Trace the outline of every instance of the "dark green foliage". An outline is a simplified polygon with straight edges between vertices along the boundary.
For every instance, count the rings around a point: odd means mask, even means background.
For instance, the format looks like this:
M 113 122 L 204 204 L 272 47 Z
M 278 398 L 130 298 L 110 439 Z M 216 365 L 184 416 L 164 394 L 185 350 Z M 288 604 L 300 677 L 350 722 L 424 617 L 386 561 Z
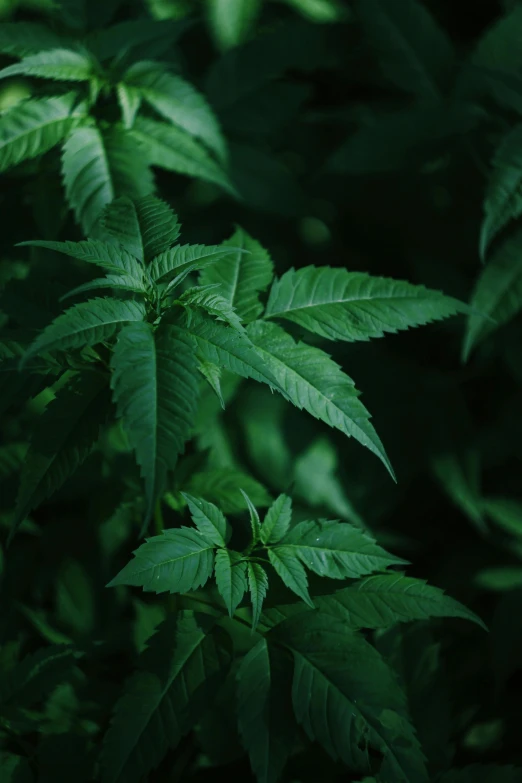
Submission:
M 0 282 L 0 783 L 208 783 L 218 778 L 269 783 L 514 783 L 522 780 L 519 734 L 522 583 L 521 405 L 522 7 L 517 0 L 483 4 L 435 0 L 3 0 L 0 4 L 0 170 L 3 180 Z

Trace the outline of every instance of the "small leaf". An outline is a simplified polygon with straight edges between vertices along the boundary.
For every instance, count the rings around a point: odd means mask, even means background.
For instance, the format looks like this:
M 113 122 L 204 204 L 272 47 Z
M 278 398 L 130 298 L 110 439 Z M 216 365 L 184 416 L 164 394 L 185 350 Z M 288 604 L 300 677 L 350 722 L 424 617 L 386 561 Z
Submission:
M 198 367 L 199 370 L 207 381 L 216 394 L 224 411 L 225 408 L 225 403 L 221 388 L 221 368 L 214 363 L 203 360 L 199 360 Z
M 180 283 L 189 273 L 215 263 L 220 258 L 227 254 L 227 249 L 221 245 L 213 245 L 209 246 L 201 245 L 178 245 L 159 254 L 153 259 L 149 270 L 152 278 L 156 283 L 170 285 L 171 288 Z
M 216 551 L 215 560 L 215 574 L 218 590 L 224 601 L 231 618 L 241 602 L 247 589 L 247 562 L 243 561 L 240 553 L 227 549 L 220 549 Z
M 248 36 L 254 25 L 262 7 L 262 0 L 208 0 L 207 5 L 208 18 L 213 37 L 220 48 L 226 50 L 236 46 L 243 42 Z
M 167 203 L 151 195 L 133 200 L 125 196 L 115 200 L 107 207 L 102 217 L 103 225 L 111 239 L 144 264 L 148 264 L 157 256 L 170 248 L 178 239 L 180 232 L 180 225 L 176 215 Z
M 308 581 L 305 569 L 293 551 L 282 546 L 268 549 L 269 561 L 286 586 L 302 599 L 309 606 L 314 609 L 314 604 L 308 592 Z
M 186 290 L 177 301 L 184 306 L 189 308 L 194 307 L 199 307 L 209 314 L 226 323 L 236 330 L 240 332 L 244 331 L 240 318 L 231 305 L 226 299 L 214 290 L 214 286 L 204 287 L 197 286 Z M 165 293 L 169 291 L 168 286 Z
M 268 586 L 268 578 L 265 570 L 260 564 L 249 562 L 247 566 L 248 580 L 249 589 L 252 603 L 252 632 L 254 632 L 258 624 L 262 609 L 263 602 L 267 592 Z
M 252 502 L 244 490 L 240 488 L 241 493 L 245 500 L 247 507 L 249 511 L 252 534 L 253 544 L 255 545 L 260 539 L 260 519 L 257 510 Z
M 287 533 L 291 521 L 292 511 L 292 499 L 286 495 L 281 494 L 273 503 L 266 513 L 260 532 L 261 541 L 266 545 L 276 543 Z
M 220 509 L 212 503 L 206 501 L 201 498 L 197 498 L 182 491 L 182 495 L 188 504 L 192 519 L 194 523 L 202 535 L 206 537 L 213 545 L 220 547 L 225 547 L 229 537 L 228 523 Z
M 212 574 L 214 563 L 214 545 L 198 531 L 192 528 L 182 527 L 174 529 L 166 529 L 161 535 L 149 538 L 133 553 L 135 557 L 110 582 L 107 586 L 128 585 L 142 588 L 146 591 L 158 593 L 169 591 L 171 593 L 185 593 L 203 586 Z

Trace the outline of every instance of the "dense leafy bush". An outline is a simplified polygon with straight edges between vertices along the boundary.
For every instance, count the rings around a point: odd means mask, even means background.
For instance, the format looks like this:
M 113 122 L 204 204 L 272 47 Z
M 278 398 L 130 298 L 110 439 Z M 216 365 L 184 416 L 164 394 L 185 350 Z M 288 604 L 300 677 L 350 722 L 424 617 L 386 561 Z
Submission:
M 502 8 L 423 0 L 134 0 L 8 0 L 0 5 L 0 157 L 3 221 L 0 279 L 0 497 L 2 614 L 0 620 L 0 780 L 14 783 L 200 781 L 227 774 L 266 783 L 350 780 L 372 783 L 514 783 L 522 780 L 519 725 L 522 583 L 522 495 L 519 482 L 521 261 L 522 97 L 522 4 L 505 1 Z

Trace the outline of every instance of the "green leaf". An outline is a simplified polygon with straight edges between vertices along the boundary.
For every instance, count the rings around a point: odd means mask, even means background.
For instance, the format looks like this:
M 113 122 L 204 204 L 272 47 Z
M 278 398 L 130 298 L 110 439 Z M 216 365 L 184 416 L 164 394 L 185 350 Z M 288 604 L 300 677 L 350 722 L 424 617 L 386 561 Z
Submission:
M 95 626 L 96 617 L 95 610 L 95 603 L 92 583 L 86 570 L 79 561 L 68 558 L 62 565 L 57 575 L 56 588 L 56 617 L 61 625 L 82 636 L 91 636 Z
M 223 50 L 227 50 L 241 44 L 248 36 L 254 26 L 262 6 L 262 0 L 207 0 L 207 11 L 208 19 L 213 36 L 218 46 Z
M 441 487 L 451 500 L 476 527 L 482 534 L 486 530 L 480 485 L 481 470 L 480 461 L 480 454 L 474 447 L 463 451 L 457 448 L 454 452 L 448 449 L 435 453 L 432 459 L 432 469 Z
M 368 577 L 354 585 L 327 596 L 319 596 L 314 600 L 320 611 L 335 616 L 353 629 L 364 628 L 386 628 L 396 623 L 427 619 L 431 617 L 457 617 L 472 621 L 485 629 L 485 625 L 480 618 L 454 599 L 444 594 L 443 590 L 427 584 L 424 580 L 408 577 L 403 574 L 382 574 Z
M 315 267 L 311 266 L 296 271 L 292 269 L 273 284 L 264 317 L 287 319 L 312 332 L 328 339 L 354 341 L 381 337 L 387 332 L 395 333 L 401 330 L 425 324 L 468 310 L 467 305 L 440 293 L 402 281 L 375 277 L 359 272 L 351 273 L 342 268 Z
M 137 115 L 142 103 L 142 96 L 133 88 L 121 83 L 117 85 L 117 93 L 118 101 L 121 111 L 123 124 L 126 129 L 131 129 L 134 124 Z
M 182 737 L 192 728 L 214 696 L 224 677 L 229 663 L 229 657 L 221 645 L 213 625 L 213 619 L 206 615 L 196 615 L 187 611 L 169 616 L 148 643 L 149 647 L 140 657 L 140 670 L 132 677 L 116 706 L 111 726 L 106 735 L 101 757 L 101 783 L 140 783 L 149 772 L 157 766 L 169 748 L 175 748 Z
M 426 102 L 437 102 L 441 96 L 441 88 L 445 87 L 452 72 L 455 57 L 452 45 L 447 35 L 439 26 L 422 3 L 417 0 L 357 0 L 355 7 L 357 17 L 362 25 L 367 38 L 379 57 L 382 72 L 386 78 L 404 91 L 415 94 L 418 100 Z
M 37 23 L 27 22 L 18 21 L 9 23 L 0 23 L 0 53 L 16 56 L 23 56 L 39 52 L 45 50 L 58 48 L 64 44 L 64 37 L 56 33 L 48 27 Z
M 197 286 L 186 290 L 177 301 L 187 308 L 199 307 L 209 314 L 226 323 L 236 330 L 240 332 L 244 331 L 240 318 L 230 303 L 222 296 L 216 292 L 214 286 L 204 287 Z
M 350 767 L 362 770 L 367 766 L 367 752 L 360 744 L 369 744 L 385 755 L 380 772 L 382 780 L 391 780 L 403 783 L 427 783 L 428 779 L 421 750 L 412 728 L 407 719 L 406 698 L 398 686 L 396 679 L 376 650 L 359 634 L 351 632 L 345 625 L 331 617 L 314 613 L 307 616 L 306 624 L 299 615 L 280 624 L 272 633 L 277 641 L 288 647 L 293 653 L 295 664 L 292 696 L 295 715 L 311 740 L 317 740 L 334 760 L 339 758 Z
M 73 475 L 92 450 L 98 439 L 102 425 L 106 423 L 110 410 L 110 398 L 108 392 L 108 379 L 99 373 L 83 372 L 74 376 L 69 384 L 61 389 L 42 415 L 35 427 L 29 449 L 24 459 L 11 536 L 30 512 L 61 487 L 68 478 Z
M 103 226 L 111 239 L 144 264 L 148 264 L 157 256 L 170 248 L 178 239 L 180 232 L 180 225 L 176 215 L 167 203 L 151 195 L 142 198 L 133 200 L 125 196 L 115 200 L 107 207 L 102 218 Z
M 198 369 L 207 381 L 219 399 L 222 409 L 225 410 L 225 402 L 221 388 L 221 374 L 222 376 L 221 368 L 211 362 L 199 359 L 198 362 Z
M 153 280 L 157 283 L 168 285 L 172 288 L 180 283 L 190 273 L 215 263 L 229 251 L 221 245 L 178 245 L 157 255 L 152 261 L 150 267 L 150 273 Z
M 172 49 L 179 37 L 185 33 L 191 22 L 182 20 L 178 22 L 168 20 L 156 21 L 141 15 L 112 25 L 102 30 L 99 23 L 100 13 L 99 4 L 96 10 L 96 28 L 87 37 L 86 41 L 89 49 L 94 52 L 100 60 L 109 60 L 126 55 L 134 59 L 143 55 L 143 49 L 148 50 L 149 46 L 157 47 L 155 54 L 171 53 Z
M 144 154 L 150 165 L 155 166 L 187 176 L 204 180 L 218 185 L 228 192 L 235 196 L 236 192 L 225 171 L 211 156 L 207 151 L 205 147 L 184 130 L 175 126 L 138 116 L 129 135 L 141 145 Z
M 21 75 L 25 75 L 57 80 L 70 81 L 88 81 L 95 76 L 94 64 L 91 58 L 85 54 L 70 49 L 54 48 L 39 53 L 27 56 L 19 63 L 12 65 L 0 70 L 0 79 Z
M 439 778 L 437 783 L 479 783 L 515 783 L 519 783 L 522 777 L 522 768 L 507 765 L 502 766 L 483 764 L 473 764 L 459 769 L 453 769 Z
M 36 339 L 25 354 L 24 361 L 36 354 L 56 350 L 64 350 L 96 344 L 110 339 L 119 328 L 130 322 L 142 322 L 146 315 L 145 307 L 141 302 L 129 300 L 121 300 L 105 298 L 96 298 L 75 305 L 56 318 Z
M 199 387 L 197 372 L 197 363 L 192 341 L 187 334 L 171 326 L 162 326 L 155 332 L 149 323 L 141 322 L 127 325 L 119 334 L 111 362 L 113 372 L 111 383 L 118 412 L 135 453 L 145 484 L 148 508 L 146 519 L 150 518 L 157 499 L 164 490 L 168 472 L 173 470 L 194 425 Z
M 22 756 L 11 753 L 7 751 L 0 751 L 0 771 L 2 774 L 3 783 L 34 783 L 34 777 L 28 759 Z
M 34 240 L 22 242 L 18 246 L 30 246 L 39 247 L 61 253 L 73 258 L 102 267 L 108 271 L 117 275 L 125 274 L 140 283 L 143 278 L 143 269 L 135 257 L 122 246 L 115 246 L 99 240 L 90 239 L 78 242 L 61 242 L 41 240 Z
M 106 277 L 97 279 L 79 286 L 66 293 L 59 299 L 62 301 L 72 296 L 90 291 L 95 291 L 105 288 L 110 288 L 114 290 L 118 290 L 127 291 L 132 293 L 147 294 L 147 288 L 142 274 L 140 281 L 124 275 L 107 275 Z
M 492 258 L 479 275 L 471 299 L 470 305 L 474 310 L 479 311 L 481 315 L 471 313 L 468 317 L 463 347 L 463 359 L 467 360 L 473 349 L 483 340 L 499 327 L 508 322 L 522 309 L 522 266 L 520 262 L 520 251 L 522 247 L 522 230 L 518 229 L 494 250 Z
M 254 322 L 247 327 L 247 334 L 252 341 L 267 369 L 275 379 L 271 384 L 289 401 L 300 409 L 304 409 L 313 416 L 338 429 L 349 437 L 353 437 L 380 458 L 394 478 L 393 470 L 381 442 L 369 420 L 370 415 L 360 401 L 353 382 L 329 356 L 320 349 L 296 342 L 277 325 L 264 322 Z
M 86 106 L 78 101 L 74 92 L 66 95 L 35 99 L 19 103 L 0 116 L 0 171 L 3 171 L 24 161 L 41 155 L 57 145 L 85 118 Z
M 262 485 L 249 475 L 241 471 L 227 468 L 217 468 L 199 473 L 193 474 L 186 488 L 193 494 L 214 502 L 226 513 L 237 513 L 247 509 L 246 502 L 238 487 L 243 487 L 257 507 L 267 507 L 271 501 L 270 496 Z
M 293 551 L 282 546 L 268 550 L 269 561 L 286 586 L 302 599 L 309 606 L 314 609 L 314 604 L 308 592 L 308 581 L 306 572 L 302 564 Z
M 482 506 L 485 512 L 490 519 L 507 533 L 518 538 L 522 538 L 522 502 L 511 498 L 495 497 L 489 497 L 483 501 Z
M 242 560 L 243 556 L 239 553 L 228 549 L 220 549 L 216 551 L 215 560 L 215 574 L 218 590 L 225 602 L 230 618 L 234 615 L 235 611 L 241 602 L 247 590 L 247 565 L 246 561 Z
M 28 707 L 38 702 L 47 695 L 58 684 L 68 679 L 75 661 L 75 652 L 73 646 L 55 645 L 40 648 L 34 653 L 27 656 L 11 670 L 3 673 L 0 682 L 0 705 L 4 708 L 8 706 L 14 706 L 18 708 Z
M 255 506 L 245 491 L 241 488 L 239 488 L 241 493 L 243 496 L 247 507 L 249 512 L 251 528 L 252 532 L 252 537 L 254 545 L 258 543 L 260 539 L 260 520 L 259 515 Z
M 278 382 L 264 358 L 244 335 L 235 330 L 199 316 L 195 314 L 191 323 L 190 332 L 196 340 L 199 352 L 204 359 L 217 365 L 223 369 L 246 378 L 251 378 L 260 382 L 268 384 L 271 388 L 278 388 Z
M 254 775 L 259 783 L 277 783 L 296 741 L 297 734 L 295 722 L 292 712 L 290 688 L 291 671 L 288 661 L 275 646 L 270 645 L 266 638 L 262 638 L 248 653 L 243 659 L 237 672 L 238 690 L 238 722 L 241 739 L 248 754 Z
M 168 591 L 172 593 L 185 593 L 203 586 L 212 575 L 214 564 L 214 545 L 196 529 L 185 527 L 173 529 L 166 529 L 162 534 L 149 538 L 133 553 L 135 557 L 109 582 L 108 587 L 123 585 L 142 587 L 145 591 L 159 593 Z
M 486 256 L 488 248 L 494 238 L 510 221 L 518 218 L 522 213 L 522 125 L 517 125 L 507 133 L 495 151 L 492 163 L 492 170 L 486 190 L 484 204 L 484 210 L 485 214 L 480 236 L 480 253 L 483 260 Z
M 388 566 L 407 562 L 386 552 L 367 533 L 349 524 L 332 520 L 302 521 L 292 528 L 288 534 L 274 547 L 272 551 L 299 559 L 306 567 L 320 576 L 335 579 L 356 578 L 375 571 L 385 570 Z
M 211 267 L 206 268 L 199 277 L 201 285 L 219 284 L 221 294 L 234 308 L 243 321 L 247 323 L 256 319 L 263 311 L 263 306 L 259 300 L 259 293 L 266 290 L 273 277 L 273 263 L 267 251 L 255 240 L 239 227 L 234 234 L 222 244 L 223 248 L 229 247 L 233 250 L 222 257 Z
M 206 537 L 213 545 L 220 547 L 225 547 L 230 535 L 227 521 L 223 514 L 217 506 L 201 498 L 197 498 L 187 493 L 182 492 L 181 494 L 188 504 L 192 519 L 194 523 L 202 535 Z
M 260 564 L 256 563 L 248 562 L 247 567 L 248 583 L 252 604 L 252 632 L 254 632 L 258 624 L 262 609 L 263 602 L 268 589 L 268 578 L 265 570 Z
M 86 235 L 91 233 L 104 209 L 115 198 L 121 195 L 136 198 L 150 194 L 154 188 L 152 174 L 149 169 L 147 161 L 129 132 L 117 126 L 112 127 L 104 133 L 94 126 L 77 128 L 69 136 L 64 146 L 62 161 L 62 167 L 67 199 Z
M 476 66 L 494 70 L 511 71 L 514 75 L 522 66 L 522 53 L 519 46 L 520 36 L 522 32 L 522 7 L 516 3 L 510 11 L 493 22 L 480 37 L 471 55 L 471 63 Z
M 264 545 L 276 543 L 282 539 L 287 532 L 291 521 L 292 511 L 292 499 L 283 493 L 272 503 L 265 516 L 260 531 L 260 538 Z
M 205 97 L 184 79 L 167 71 L 156 62 L 142 61 L 132 65 L 123 77 L 123 81 L 127 86 L 136 90 L 151 107 L 163 117 L 189 134 L 203 141 L 222 161 L 226 159 L 226 146 L 217 120 Z

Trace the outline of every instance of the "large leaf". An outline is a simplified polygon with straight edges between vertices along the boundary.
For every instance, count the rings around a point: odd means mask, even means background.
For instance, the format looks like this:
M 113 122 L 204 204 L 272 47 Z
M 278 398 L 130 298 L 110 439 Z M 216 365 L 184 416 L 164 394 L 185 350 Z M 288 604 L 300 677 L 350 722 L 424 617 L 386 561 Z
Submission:
M 266 290 L 273 277 L 273 263 L 267 251 L 255 240 L 239 227 L 234 234 L 223 243 L 223 247 L 232 247 L 232 251 L 204 270 L 200 276 L 201 285 L 219 284 L 219 293 L 230 302 L 244 322 L 250 322 L 260 316 L 263 311 L 263 306 L 259 300 L 259 293 Z
M 467 359 L 475 346 L 498 328 L 512 319 L 522 308 L 522 229 L 517 229 L 512 235 L 507 237 L 494 251 L 492 258 L 481 272 L 476 282 L 470 303 L 474 310 L 480 312 L 481 316 L 472 312 L 468 317 L 463 347 L 463 358 Z
M 454 64 L 454 54 L 450 40 L 419 0 L 357 0 L 355 10 L 370 43 L 376 51 L 379 58 L 383 74 L 401 89 L 414 94 L 420 100 L 426 102 L 437 102 L 440 97 L 441 87 L 445 86 Z
M 182 527 L 174 529 L 166 529 L 162 534 L 147 539 L 134 553 L 134 558 L 109 582 L 108 586 L 126 585 L 142 587 L 145 591 L 159 593 L 168 591 L 172 593 L 185 593 L 203 586 L 211 576 L 213 571 L 215 546 L 195 528 Z
M 252 345 L 249 340 L 237 331 L 207 319 L 194 315 L 189 332 L 195 337 L 199 351 L 204 359 L 213 363 L 224 369 L 246 378 L 250 378 L 267 384 L 273 388 L 279 388 L 278 383 L 267 362 Z
M 517 125 L 505 136 L 495 151 L 492 163 L 492 169 L 486 191 L 484 205 L 485 217 L 481 228 L 480 243 L 481 258 L 485 258 L 489 246 L 494 238 L 510 221 L 515 219 L 522 214 L 522 125 Z
M 291 670 L 289 663 L 279 649 L 269 643 L 266 638 L 262 638 L 243 659 L 237 673 L 238 687 L 238 725 L 243 744 L 249 756 L 253 772 L 259 783 L 276 783 L 280 776 L 296 741 L 297 733 L 292 709 L 290 688 Z
M 145 484 L 149 517 L 156 501 L 163 491 L 168 473 L 174 468 L 194 425 L 199 387 L 196 359 L 193 342 L 187 334 L 171 326 L 161 326 L 156 333 L 149 323 L 141 322 L 128 325 L 120 332 L 111 362 L 113 371 L 111 383 L 118 412 L 135 453 Z
M 363 770 L 367 764 L 367 753 L 360 744 L 363 740 L 384 754 L 380 775 L 383 780 L 391 780 L 403 783 L 427 783 L 428 779 L 421 750 L 407 716 L 405 696 L 399 688 L 396 679 L 375 649 L 360 634 L 351 632 L 345 625 L 331 617 L 313 613 L 307 616 L 306 624 L 300 616 L 282 622 L 272 633 L 278 641 L 288 647 L 293 653 L 295 664 L 292 695 L 295 715 L 311 740 L 317 740 L 334 759 L 339 758 L 352 768 Z
M 98 439 L 102 425 L 106 422 L 110 413 L 110 399 L 107 377 L 94 372 L 83 372 L 72 378 L 71 382 L 57 393 L 56 398 L 49 404 L 36 425 L 28 452 L 24 460 L 13 526 L 13 532 L 32 510 L 53 493 L 73 474 L 90 453 Z
M 381 442 L 369 420 L 369 414 L 358 398 L 359 394 L 353 382 L 327 354 L 302 342 L 296 343 L 293 338 L 276 325 L 264 322 L 254 322 L 247 327 L 247 333 L 275 381 L 272 385 L 280 391 L 286 399 L 315 417 L 338 429 L 348 436 L 353 437 L 379 457 L 393 476 L 393 470 Z
M 102 783 L 140 783 L 149 772 L 157 766 L 170 747 L 175 747 L 183 736 L 193 727 L 221 683 L 229 663 L 228 655 L 218 641 L 212 619 L 205 615 L 195 615 L 189 611 L 169 616 L 148 643 L 148 648 L 140 657 L 140 670 L 131 679 L 116 706 L 112 723 L 106 735 L 101 757 Z
M 308 591 L 308 580 L 306 572 L 301 562 L 296 556 L 293 550 L 283 546 L 268 550 L 269 561 L 285 585 L 305 602 L 309 607 L 314 608 L 314 603 L 311 598 Z
M 268 506 L 271 501 L 270 496 L 262 485 L 248 474 L 240 471 L 224 467 L 207 470 L 193 475 L 187 487 L 194 495 L 198 495 L 216 503 L 225 513 L 237 513 L 247 509 L 246 502 L 238 487 L 243 488 L 258 508 Z
M 78 102 L 76 95 L 72 94 L 32 100 L 22 102 L 0 116 L 0 171 L 3 171 L 21 162 L 35 157 L 46 152 L 59 143 L 86 115 L 86 106 Z
M 102 218 L 104 228 L 111 239 L 143 263 L 149 263 L 154 258 L 172 246 L 179 237 L 180 225 L 177 217 L 168 204 L 153 196 L 149 195 L 142 198 L 133 200 L 125 196 L 115 200 L 107 208 Z
M 402 281 L 376 277 L 358 272 L 351 273 L 342 268 L 315 267 L 311 266 L 296 271 L 292 269 L 273 284 L 265 313 L 265 318 L 285 318 L 327 339 L 355 341 L 381 337 L 387 332 L 395 333 L 407 328 L 426 324 L 468 310 L 467 305 L 440 293 Z
M 143 61 L 134 64 L 123 76 L 123 81 L 130 89 L 134 88 L 143 99 L 162 116 L 191 135 L 200 139 L 223 161 L 226 157 L 225 142 L 214 114 L 204 96 L 182 78 L 166 71 L 155 62 Z
M 169 285 L 171 289 L 180 283 L 190 273 L 215 263 L 221 258 L 228 253 L 227 248 L 221 245 L 178 245 L 161 253 L 154 258 L 150 266 L 150 273 L 153 280 L 157 283 Z
M 231 618 L 244 596 L 247 590 L 247 561 L 243 560 L 241 554 L 232 550 L 226 549 L 220 549 L 216 552 L 215 559 L 215 574 L 218 590 L 224 601 Z
M 483 622 L 471 611 L 454 599 L 448 596 L 439 588 L 429 585 L 425 581 L 400 574 L 384 574 L 369 577 L 354 585 L 327 596 L 320 596 L 315 599 L 316 606 L 322 611 L 337 617 L 352 628 L 386 628 L 396 623 L 427 619 L 431 617 L 457 617 L 469 620 L 485 628 Z
M 404 563 L 405 561 L 386 552 L 365 532 L 347 523 L 343 523 L 333 520 L 320 520 L 316 521 L 303 521 L 293 527 L 290 531 L 271 551 L 298 559 L 308 568 L 320 576 L 336 579 L 355 578 L 377 571 L 383 570 L 392 565 Z
M 100 8 L 98 3 L 98 8 L 94 8 L 96 16 L 96 28 L 87 38 L 88 47 L 101 60 L 109 60 L 115 57 L 120 57 L 124 54 L 133 58 L 143 56 L 143 49 L 151 46 L 155 47 L 155 54 L 159 56 L 172 50 L 173 46 L 178 38 L 184 33 L 191 24 L 190 20 L 183 20 L 177 21 L 166 19 L 158 21 L 142 16 L 126 20 L 102 29 L 100 22 Z
M 268 510 L 261 526 L 260 535 L 261 540 L 265 545 L 279 542 L 286 534 L 291 521 L 292 511 L 292 499 L 286 495 L 281 494 L 273 503 Z
M 17 21 L 12 23 L 4 23 L 0 24 L 0 52 L 11 55 L 20 56 L 28 55 L 48 49 L 58 48 L 64 44 L 64 37 L 59 35 L 50 28 L 37 23 Z
M 79 128 L 72 132 L 64 145 L 62 167 L 67 199 L 85 233 L 90 235 L 104 209 L 117 196 L 124 195 L 135 198 L 149 194 L 154 190 L 153 179 L 146 160 L 136 143 L 124 129 L 114 126 L 104 133 L 95 126 Z
M 103 278 L 100 278 L 81 285 L 71 290 L 61 297 L 61 300 L 83 293 L 90 291 L 96 291 L 100 289 L 109 288 L 116 290 L 126 291 L 131 293 L 146 294 L 148 289 L 142 273 L 139 279 L 130 277 L 126 275 L 108 275 Z
M 176 172 L 180 174 L 205 180 L 218 185 L 233 195 L 237 195 L 224 169 L 213 159 L 204 146 L 183 129 L 147 118 L 138 117 L 129 133 L 132 138 L 139 142 L 150 165 Z
M 88 81 L 93 78 L 95 73 L 93 60 L 85 54 L 69 49 L 55 48 L 25 57 L 20 63 L 12 65 L 0 70 L 0 79 L 21 75 L 26 75 L 57 80 L 70 81 Z
M 108 340 L 114 335 L 118 328 L 132 321 L 142 322 L 146 315 L 145 307 L 141 302 L 129 300 L 121 300 L 105 298 L 96 298 L 85 302 L 80 303 L 67 310 L 48 326 L 43 331 L 30 346 L 24 357 L 24 361 L 34 354 L 57 350 L 67 350 L 95 344 Z
M 33 240 L 19 243 L 20 246 L 33 246 L 47 249 L 64 254 L 70 257 L 99 266 L 108 271 L 117 275 L 123 274 L 140 282 L 143 277 L 143 269 L 135 257 L 123 247 L 119 247 L 97 240 L 90 239 L 78 242 L 72 242 L 68 241 L 62 242 L 42 240 Z
M 188 504 L 192 519 L 194 523 L 202 535 L 209 539 L 212 544 L 219 547 L 224 547 L 230 536 L 229 526 L 225 517 L 218 507 L 213 504 L 201 498 L 197 498 L 187 493 L 181 493 Z

